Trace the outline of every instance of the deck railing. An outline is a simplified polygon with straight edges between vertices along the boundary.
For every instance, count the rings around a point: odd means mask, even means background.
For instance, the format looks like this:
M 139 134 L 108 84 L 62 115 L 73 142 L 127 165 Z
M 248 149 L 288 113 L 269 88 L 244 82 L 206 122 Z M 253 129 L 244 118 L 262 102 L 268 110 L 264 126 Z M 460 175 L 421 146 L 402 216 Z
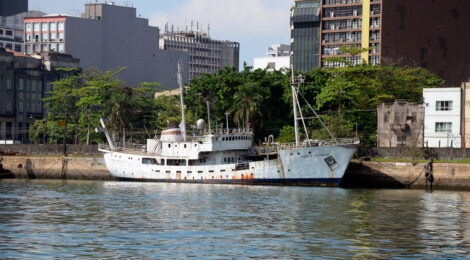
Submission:
M 313 147 L 321 146 L 334 145 L 344 145 L 355 144 L 359 144 L 360 140 L 357 138 L 341 138 L 337 139 L 330 139 L 314 140 L 310 140 L 310 142 L 306 141 L 302 142 L 298 145 L 295 144 L 297 143 L 272 143 L 267 146 L 269 147 L 274 147 L 281 150 L 298 148 Z

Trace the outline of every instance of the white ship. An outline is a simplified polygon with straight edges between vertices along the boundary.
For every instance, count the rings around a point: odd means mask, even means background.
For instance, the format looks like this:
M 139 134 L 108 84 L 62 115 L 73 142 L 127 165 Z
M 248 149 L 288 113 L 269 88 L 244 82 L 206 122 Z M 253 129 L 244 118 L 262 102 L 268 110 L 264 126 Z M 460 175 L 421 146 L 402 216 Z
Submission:
M 179 128 L 173 128 L 162 131 L 161 136 L 148 140 L 145 149 L 139 148 L 135 149 L 119 147 L 114 145 L 103 121 L 101 121 L 108 140 L 109 146 L 100 146 L 100 151 L 105 152 L 104 157 L 106 165 L 111 174 L 120 180 L 135 181 L 145 181 L 191 183 L 250 184 L 272 184 L 328 186 L 338 186 L 356 149 L 357 139 L 337 139 L 333 137 L 329 140 L 310 140 L 306 130 L 307 140 L 300 143 L 298 131 L 298 122 L 304 119 L 302 115 L 299 119 L 297 115 L 298 98 L 295 81 L 292 84 L 296 138 L 296 142 L 291 144 L 281 144 L 272 142 L 271 137 L 262 148 L 253 146 L 253 133 L 248 129 L 211 129 L 209 120 L 209 126 L 206 130 L 206 122 L 200 118 L 197 123 L 198 132 L 186 136 L 182 81 L 180 71 L 179 76 L 181 94 L 182 122 Z

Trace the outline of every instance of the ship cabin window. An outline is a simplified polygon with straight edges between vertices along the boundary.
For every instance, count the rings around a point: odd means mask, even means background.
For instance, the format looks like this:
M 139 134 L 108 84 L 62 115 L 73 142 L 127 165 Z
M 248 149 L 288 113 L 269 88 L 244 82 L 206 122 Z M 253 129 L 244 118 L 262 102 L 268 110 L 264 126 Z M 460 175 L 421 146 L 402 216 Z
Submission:
M 174 166 L 185 165 L 185 161 L 184 160 L 174 159 L 167 159 L 167 165 L 172 166 Z
M 197 165 L 198 160 L 189 160 L 188 163 L 189 166 L 193 165 Z
M 168 148 L 171 148 L 171 144 L 168 144 Z
M 152 158 L 142 158 L 142 164 L 155 165 L 159 165 L 158 161 L 156 160 L 158 159 Z

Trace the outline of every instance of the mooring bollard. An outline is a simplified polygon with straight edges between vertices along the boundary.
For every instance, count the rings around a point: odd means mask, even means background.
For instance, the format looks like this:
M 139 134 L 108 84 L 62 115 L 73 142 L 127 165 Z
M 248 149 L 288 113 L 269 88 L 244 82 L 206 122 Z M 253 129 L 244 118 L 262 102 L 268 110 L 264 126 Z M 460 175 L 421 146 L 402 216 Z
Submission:
M 430 192 L 432 192 L 432 186 L 434 181 L 433 170 L 433 159 L 430 159 L 426 165 L 425 166 L 425 173 L 426 189 L 427 192 L 428 188 L 428 181 L 430 184 Z

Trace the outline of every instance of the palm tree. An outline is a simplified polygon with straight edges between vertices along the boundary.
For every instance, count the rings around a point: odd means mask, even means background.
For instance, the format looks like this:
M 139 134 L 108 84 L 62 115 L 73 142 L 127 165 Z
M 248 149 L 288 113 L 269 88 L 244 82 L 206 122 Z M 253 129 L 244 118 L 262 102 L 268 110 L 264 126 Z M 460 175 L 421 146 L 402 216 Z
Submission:
M 269 88 L 264 88 L 258 83 L 253 82 L 249 82 L 239 86 L 237 91 L 234 95 L 234 101 L 232 109 L 232 112 L 234 112 L 235 119 L 237 119 L 245 122 L 245 126 L 251 123 L 251 127 L 254 128 L 254 124 L 255 118 L 262 115 L 262 110 L 263 104 L 265 99 L 269 97 L 270 93 Z

